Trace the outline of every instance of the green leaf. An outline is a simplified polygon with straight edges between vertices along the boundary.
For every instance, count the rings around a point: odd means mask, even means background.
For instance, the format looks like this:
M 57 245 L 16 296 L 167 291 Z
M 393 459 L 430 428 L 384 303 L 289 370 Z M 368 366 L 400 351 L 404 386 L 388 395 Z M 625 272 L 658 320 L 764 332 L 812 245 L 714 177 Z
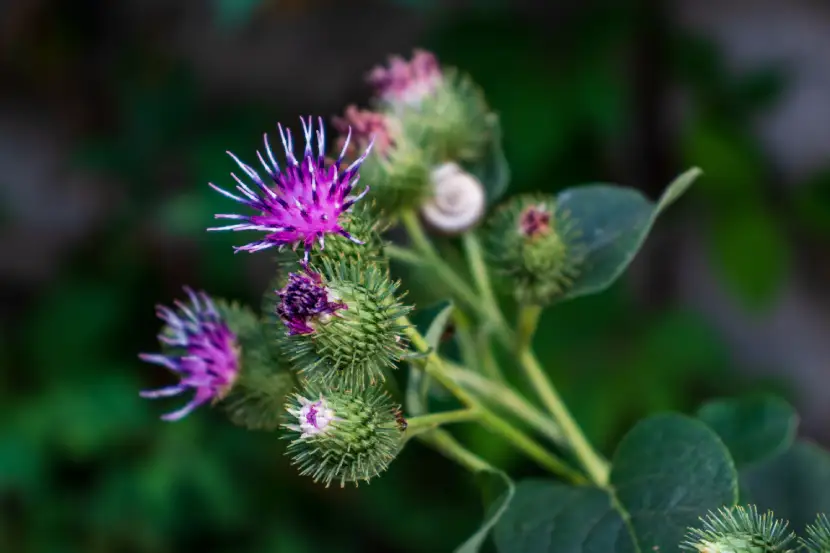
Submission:
M 734 399 L 717 400 L 706 404 L 698 412 L 698 417 L 716 431 L 729 450 L 738 468 L 770 458 L 781 453 L 791 446 L 795 438 L 798 421 L 798 416 L 793 408 L 785 401 L 775 396 L 760 395 Z
M 560 212 L 569 214 L 575 228 L 574 232 L 580 245 L 584 256 L 579 273 L 574 279 L 569 290 L 563 296 L 563 300 L 602 291 L 612 284 L 629 265 L 645 240 L 659 214 L 687 190 L 702 172 L 694 167 L 676 178 L 669 186 L 656 204 L 652 203 L 637 190 L 605 184 L 588 185 L 565 190 L 558 194 L 556 202 Z
M 519 482 L 514 500 L 496 527 L 495 539 L 501 553 L 621 553 L 663 551 L 675 551 L 690 525 L 696 524 L 698 518 L 710 510 L 733 505 L 737 499 L 737 477 L 732 460 L 717 435 L 700 422 L 678 414 L 662 414 L 641 421 L 622 440 L 614 456 L 610 480 L 613 499 L 606 490 L 587 487 L 574 487 L 551 481 L 531 480 Z
M 507 510 L 515 494 L 516 486 L 506 473 L 495 469 L 477 473 L 483 493 L 487 512 L 484 520 L 478 530 L 466 541 L 456 549 L 456 553 L 477 553 L 485 541 L 490 531 L 498 522 Z
M 675 551 L 689 527 L 697 524 L 698 518 L 708 511 L 736 504 L 738 491 L 737 476 L 734 465 L 727 449 L 714 432 L 697 420 L 678 414 L 664 414 L 651 417 L 640 422 L 623 438 L 613 458 L 610 480 L 618 500 L 630 517 L 630 524 L 641 552 Z
M 502 145 L 502 137 L 500 121 L 498 116 L 492 113 L 488 122 L 491 133 L 482 159 L 474 165 L 465 168 L 481 182 L 485 189 L 488 204 L 493 204 L 503 196 L 508 187 L 511 176 L 510 168 L 504 153 Z
M 622 514 L 614 508 L 612 499 L 606 491 L 589 487 L 575 487 L 550 480 L 530 479 L 518 483 L 512 503 L 496 525 L 494 539 L 499 553 L 604 553 L 636 551 Z
M 446 328 L 454 307 L 452 301 L 446 300 L 418 312 L 412 316 L 412 322 L 416 328 L 425 338 L 430 348 L 437 349 L 442 335 Z M 429 380 L 421 368 L 410 364 L 409 376 L 406 393 L 406 403 L 407 411 L 412 415 L 427 413 L 427 394 L 429 390 Z
M 449 319 L 453 311 L 454 307 L 453 303 L 447 299 L 445 302 L 442 302 L 443 307 L 441 309 L 432 321 L 425 335 L 426 340 L 431 348 L 437 349 L 439 345 L 441 337 L 446 329 L 449 322 Z
M 830 513 L 830 455 L 827 451 L 815 444 L 800 439 L 790 449 L 778 456 L 747 468 L 741 471 L 741 486 L 747 501 L 756 504 L 759 510 L 770 509 L 779 517 L 790 521 L 792 530 L 801 535 L 806 525 L 814 521 L 817 513 Z

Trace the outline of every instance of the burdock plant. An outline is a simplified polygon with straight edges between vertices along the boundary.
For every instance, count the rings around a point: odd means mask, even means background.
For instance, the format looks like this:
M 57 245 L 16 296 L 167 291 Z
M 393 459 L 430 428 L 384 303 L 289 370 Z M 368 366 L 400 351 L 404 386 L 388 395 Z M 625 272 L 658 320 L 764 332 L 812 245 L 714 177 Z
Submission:
M 161 352 L 140 357 L 173 373 L 176 382 L 140 395 L 153 399 L 192 393 L 186 404 L 161 418 L 176 422 L 200 406 L 217 406 L 242 428 L 279 433 L 298 472 L 326 486 L 372 481 L 384 472 L 413 437 L 481 477 L 488 491 L 485 521 L 457 551 L 476 552 L 490 535 L 500 553 L 669 552 L 682 548 L 703 553 L 785 553 L 799 545 L 812 553 L 830 551 L 827 519 L 822 514 L 797 543 L 783 519 L 792 518 L 796 533 L 828 503 L 830 458 L 822 449 L 794 438 L 797 416 L 785 402 L 766 396 L 710 402 L 693 415 L 661 412 L 636 423 L 607 457 L 588 441 L 532 347 L 541 313 L 571 299 L 605 290 L 626 270 L 662 212 L 689 188 L 701 171 L 684 171 L 655 202 L 632 188 L 600 183 L 503 198 L 510 174 L 502 149 L 499 119 L 469 76 L 441 65 L 433 54 L 417 50 L 410 60 L 395 56 L 368 76 L 376 94 L 367 108 L 350 107 L 333 121 L 337 135 L 329 152 L 322 118 L 301 118 L 303 143 L 296 150 L 291 130 L 277 124 L 280 146 L 276 156 L 267 137 L 256 156 L 230 156 L 240 169 L 229 186 L 210 185 L 240 209 L 215 215 L 228 224 L 207 229 L 238 232 L 254 237 L 234 250 L 279 252 L 259 311 L 187 289 L 188 301 L 158 307 Z M 504 472 L 456 440 L 445 427 L 453 423 L 480 424 L 538 465 L 547 475 L 514 483 Z M 445 293 L 448 301 L 429 308 L 410 304 L 397 274 L 409 265 L 435 294 Z M 437 410 L 433 392 L 454 398 L 456 406 Z M 461 355 L 450 358 L 444 344 L 457 339 Z M 389 242 L 383 231 L 398 226 L 402 240 Z M 515 323 L 505 316 L 507 302 L 515 302 Z M 755 503 L 780 515 L 759 514 Z M 447 259 L 467 260 L 463 271 Z

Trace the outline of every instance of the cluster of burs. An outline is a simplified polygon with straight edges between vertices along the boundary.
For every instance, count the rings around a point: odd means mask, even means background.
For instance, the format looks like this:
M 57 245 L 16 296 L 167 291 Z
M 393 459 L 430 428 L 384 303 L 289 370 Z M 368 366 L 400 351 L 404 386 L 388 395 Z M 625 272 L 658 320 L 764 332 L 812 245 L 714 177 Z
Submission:
M 510 178 L 502 152 L 498 118 L 488 107 L 481 92 L 468 77 L 440 66 L 432 54 L 417 50 L 409 60 L 394 57 L 367 76 L 376 94 L 369 109 L 348 108 L 330 124 L 337 135 L 328 146 L 322 119 L 302 119 L 302 141 L 295 150 L 292 133 L 278 124 L 279 156 L 275 156 L 267 135 L 253 165 L 229 153 L 242 173 L 232 175 L 234 188 L 210 185 L 241 208 L 238 213 L 216 214 L 225 224 L 207 230 L 242 232 L 257 239 L 234 249 L 275 257 L 276 275 L 264 296 L 260 312 L 187 289 L 188 301 L 176 301 L 173 308 L 157 307 L 164 326 L 158 337 L 163 351 L 140 357 L 170 370 L 180 379 L 175 385 L 141 394 L 153 398 L 193 393 L 191 401 L 163 419 L 177 421 L 202 404 L 214 404 L 225 411 L 233 422 L 250 429 L 278 431 L 291 440 L 287 450 L 300 471 L 325 484 L 367 481 L 387 468 L 407 439 L 404 410 L 386 391 L 392 370 L 416 354 L 409 349 L 410 311 L 399 283 L 392 279 L 382 234 L 408 214 L 418 216 L 432 231 L 449 236 L 482 231 L 491 261 L 522 303 L 543 303 L 556 294 L 574 274 L 565 259 L 579 259 L 577 240 L 549 197 L 518 196 L 491 211 Z

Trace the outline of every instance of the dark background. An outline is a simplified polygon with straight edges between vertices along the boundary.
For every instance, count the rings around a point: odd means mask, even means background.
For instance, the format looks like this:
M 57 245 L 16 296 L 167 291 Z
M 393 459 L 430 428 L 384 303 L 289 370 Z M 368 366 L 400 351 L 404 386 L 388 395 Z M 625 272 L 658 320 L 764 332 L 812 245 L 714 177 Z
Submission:
M 140 400 L 136 391 L 164 382 L 163 370 L 139 363 L 136 352 L 156 349 L 153 304 L 172 301 L 184 283 L 255 305 L 272 274 L 271 256 L 230 253 L 239 236 L 203 232 L 228 204 L 205 183 L 227 184 L 232 164 L 223 151 L 252 152 L 278 121 L 296 127 L 299 114 L 336 115 L 349 103 L 367 103 L 366 72 L 389 55 L 424 46 L 472 75 L 500 115 L 513 179 L 510 192 L 547 191 L 595 180 L 635 186 L 654 199 L 675 175 L 694 164 L 707 174 L 662 220 L 625 279 L 604 294 L 567 303 L 544 315 L 537 349 L 592 441 L 607 452 L 636 418 L 665 408 L 690 412 L 707 397 L 777 389 L 800 407 L 804 433 L 821 441 L 830 438 L 826 377 L 830 349 L 827 295 L 830 209 L 830 12 L 823 2 L 680 0 L 673 2 L 480 2 L 269 0 L 170 1 L 166 0 L 8 0 L 0 3 L 0 324 L 0 553 L 211 553 L 449 551 L 472 532 L 481 516 L 480 496 L 466 472 L 414 443 L 383 478 L 356 490 L 325 489 L 295 475 L 275 435 L 245 432 L 206 407 L 176 425 L 157 420 L 171 405 Z M 516 476 L 538 474 L 538 469 L 484 432 L 471 427 L 458 433 L 466 443 Z M 415 304 L 429 301 L 420 282 L 408 281 Z

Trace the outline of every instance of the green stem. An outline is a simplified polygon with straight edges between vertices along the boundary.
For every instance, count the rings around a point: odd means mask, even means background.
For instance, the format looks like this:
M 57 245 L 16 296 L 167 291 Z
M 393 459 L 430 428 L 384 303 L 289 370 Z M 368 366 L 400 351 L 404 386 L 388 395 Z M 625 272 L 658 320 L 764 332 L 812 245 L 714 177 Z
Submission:
M 447 375 L 443 369 L 441 359 L 433 352 L 428 355 L 425 364 L 425 372 L 437 380 L 463 403 L 469 407 L 478 411 L 481 422 L 493 431 L 509 441 L 519 449 L 542 466 L 554 473 L 568 479 L 574 483 L 585 483 L 585 479 L 582 475 L 546 450 L 518 429 L 485 407 Z M 429 351 L 429 346 L 424 337 L 410 324 L 406 321 L 408 336 L 413 345 L 422 352 Z
M 542 310 L 542 306 L 532 305 L 525 305 L 520 308 L 517 323 L 517 333 L 515 342 L 515 351 L 521 352 L 532 347 L 532 340 L 535 333 Z
M 474 409 L 466 408 L 468 409 L 462 409 L 416 416 L 407 419 L 407 436 L 411 437 L 438 427 L 445 424 L 474 421 L 479 418 L 478 412 Z
M 570 445 L 572 450 L 591 478 L 598 485 L 603 486 L 607 484 L 609 475 L 608 463 L 596 453 L 567 409 L 564 403 L 550 382 L 531 349 L 526 349 L 518 355 L 521 366 L 544 403 L 560 427 Z
M 451 434 L 444 430 L 438 429 L 434 429 L 419 435 L 418 438 L 452 460 L 463 466 L 472 472 L 478 472 L 484 470 L 493 470 L 490 464 L 461 445 Z
M 473 330 L 472 323 L 466 313 L 459 309 L 454 309 L 452 315 L 461 356 L 466 366 L 476 368 L 481 365 L 474 336 L 472 332 Z
M 415 266 L 419 266 L 424 264 L 423 257 L 408 248 L 403 247 L 392 244 L 388 244 L 384 246 L 384 253 L 391 259 L 396 260 Z
M 463 235 L 463 243 L 469 265 L 479 293 L 482 299 L 486 305 L 498 307 L 498 302 L 492 287 L 485 262 L 482 248 L 478 239 L 474 232 L 469 232 Z
M 609 471 L 607 462 L 595 452 L 567 409 L 530 348 L 519 353 L 520 364 L 545 405 L 561 429 L 575 454 L 593 481 L 600 486 L 607 483 Z M 436 276 L 452 289 L 460 300 L 465 303 L 485 320 L 495 325 L 497 338 L 508 348 L 513 348 L 516 334 L 506 321 L 498 305 L 481 301 L 467 284 L 437 255 L 414 212 L 403 213 L 402 220 L 415 248 L 427 258 L 426 262 L 435 270 Z
M 401 220 L 415 249 L 425 255 L 431 258 L 437 258 L 439 257 L 429 238 L 423 228 L 416 212 L 412 210 L 406 210 L 401 215 Z
M 430 241 L 421 224 L 417 214 L 413 211 L 405 211 L 401 216 L 401 220 L 409 236 L 415 251 L 421 254 L 424 258 L 417 263 L 423 265 L 429 265 L 435 272 L 435 277 L 437 281 L 442 283 L 451 289 L 458 297 L 462 301 L 473 309 L 477 309 L 481 302 L 474 291 L 467 284 L 449 265 L 444 262 Z
M 540 433 L 558 445 L 567 445 L 563 432 L 555 422 L 531 404 L 520 395 L 509 388 L 492 381 L 474 372 L 448 364 L 448 375 L 456 381 L 472 390 L 479 395 L 492 402 L 501 405 Z

